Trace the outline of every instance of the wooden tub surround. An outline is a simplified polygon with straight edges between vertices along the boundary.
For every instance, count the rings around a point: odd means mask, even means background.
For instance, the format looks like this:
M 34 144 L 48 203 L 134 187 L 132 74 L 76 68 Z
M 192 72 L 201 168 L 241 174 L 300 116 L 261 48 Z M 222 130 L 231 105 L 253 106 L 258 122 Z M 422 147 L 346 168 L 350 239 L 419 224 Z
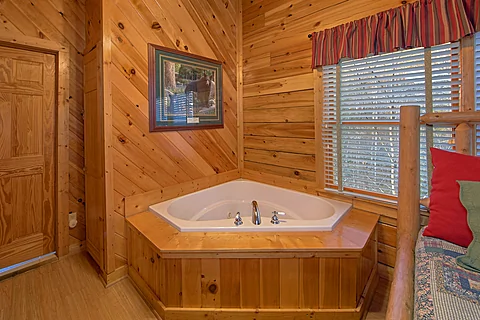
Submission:
M 332 232 L 225 233 L 180 232 L 150 212 L 143 212 L 127 218 L 128 230 L 128 273 L 140 291 L 163 320 L 188 319 L 362 319 L 367 311 L 377 284 L 377 215 L 354 209 L 345 215 Z

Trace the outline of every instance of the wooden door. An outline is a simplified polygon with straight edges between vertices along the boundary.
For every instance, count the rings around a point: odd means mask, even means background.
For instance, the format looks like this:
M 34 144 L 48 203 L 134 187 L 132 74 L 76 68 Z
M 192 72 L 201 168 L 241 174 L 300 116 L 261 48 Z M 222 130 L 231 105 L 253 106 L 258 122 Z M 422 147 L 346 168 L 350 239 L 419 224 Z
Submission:
M 56 89 L 55 82 L 55 59 L 53 55 L 0 46 L 0 269 L 8 266 L 55 251 L 55 211 L 55 122 Z

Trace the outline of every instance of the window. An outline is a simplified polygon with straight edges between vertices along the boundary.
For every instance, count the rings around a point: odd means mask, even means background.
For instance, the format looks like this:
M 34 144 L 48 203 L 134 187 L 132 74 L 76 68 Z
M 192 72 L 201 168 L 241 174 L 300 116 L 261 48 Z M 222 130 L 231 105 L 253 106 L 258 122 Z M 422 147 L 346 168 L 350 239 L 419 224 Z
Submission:
M 480 32 L 477 32 L 475 36 L 475 44 L 474 48 L 475 52 L 475 64 L 474 62 L 475 68 L 475 88 L 476 110 L 480 112 Z M 476 145 L 477 155 L 480 156 L 480 125 L 477 125 L 476 136 Z
M 452 43 L 425 49 L 421 48 L 369 57 L 363 59 L 343 61 L 339 65 L 323 67 L 324 106 L 323 111 L 323 138 L 326 187 L 343 192 L 351 192 L 395 200 L 398 193 L 397 189 L 399 146 L 399 114 L 401 105 L 421 105 L 421 113 L 455 111 L 459 106 L 459 91 L 461 80 L 459 71 L 459 43 Z M 453 129 L 445 127 L 425 128 L 421 132 L 421 189 L 424 196 L 428 194 L 430 172 L 428 147 L 433 146 L 444 149 L 452 149 Z

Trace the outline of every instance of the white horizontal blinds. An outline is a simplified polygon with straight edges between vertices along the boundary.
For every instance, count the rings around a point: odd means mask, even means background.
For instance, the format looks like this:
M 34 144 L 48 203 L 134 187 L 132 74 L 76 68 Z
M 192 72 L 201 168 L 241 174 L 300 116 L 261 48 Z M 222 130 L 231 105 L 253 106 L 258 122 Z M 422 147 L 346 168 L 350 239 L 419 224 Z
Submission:
M 475 88 L 476 110 L 480 112 L 480 32 L 477 32 L 475 36 L 475 62 L 474 66 L 475 70 Z M 477 155 L 479 155 L 480 157 L 480 125 L 477 125 L 476 136 L 476 145 Z
M 323 76 L 323 119 L 322 138 L 324 149 L 324 157 L 325 169 L 324 167 L 325 183 L 327 188 L 337 188 L 338 182 L 337 151 L 337 128 L 336 124 L 337 120 L 336 111 L 336 65 L 331 66 L 325 66 L 322 68 Z
M 450 112 L 459 110 L 460 100 L 461 75 L 460 72 L 460 44 L 458 42 L 436 46 L 430 49 L 431 62 L 430 67 L 426 65 L 426 72 L 431 71 L 431 85 L 426 84 L 426 89 L 431 88 L 431 93 L 432 105 L 429 111 L 438 112 Z M 431 165 L 431 160 L 429 150 L 431 146 L 441 149 L 450 151 L 454 149 L 454 128 L 446 126 L 442 127 L 437 125 L 430 129 L 431 137 L 427 138 L 428 129 L 421 127 L 421 148 L 420 152 L 421 178 L 421 196 L 424 197 L 428 196 L 429 190 L 429 182 L 431 179 L 431 167 L 429 171 L 427 166 Z M 422 108 L 421 112 L 424 113 L 428 110 Z
M 424 77 L 424 57 L 423 50 L 413 50 L 408 51 L 369 57 L 364 59 L 341 62 L 341 88 L 342 158 L 344 182 L 345 189 L 349 191 L 360 191 L 391 196 L 396 196 L 396 180 L 398 176 L 399 139 L 398 126 L 400 105 L 421 104 L 425 102 Z
M 324 103 L 324 143 L 334 139 L 334 122 L 340 120 L 340 132 L 337 138 L 340 142 L 341 159 L 326 153 L 325 157 L 326 169 L 334 167 L 327 181 L 335 185 L 335 180 L 338 176 L 342 177 L 343 191 L 357 192 L 386 197 L 395 198 L 397 193 L 399 146 L 399 117 L 400 107 L 404 105 L 420 105 L 424 114 L 426 110 L 427 90 L 429 94 L 429 109 L 436 111 L 448 111 L 458 109 L 459 72 L 458 63 L 458 44 L 447 44 L 430 49 L 428 61 L 432 61 L 426 68 L 425 63 L 426 49 L 414 49 L 360 59 L 340 62 L 339 79 L 335 84 L 335 75 L 324 72 L 324 87 L 327 93 Z M 440 128 L 434 130 L 430 140 L 434 145 L 444 148 L 451 148 L 452 133 L 451 128 Z M 422 189 L 424 194 L 428 191 L 427 154 L 427 133 L 422 129 Z M 340 113 L 333 116 L 335 98 L 340 100 Z M 342 168 L 340 175 L 335 175 L 335 168 Z M 335 68 L 330 66 L 323 69 L 334 72 Z M 340 93 L 336 98 L 334 94 L 338 88 Z M 327 126 L 327 120 L 331 120 L 331 125 Z
M 342 123 L 363 121 L 388 122 L 398 122 L 400 106 L 411 104 L 420 104 L 425 102 L 424 77 L 424 54 L 423 49 L 411 50 L 354 60 L 341 62 L 341 81 Z
M 458 111 L 460 103 L 460 89 L 461 85 L 460 62 L 460 46 L 458 41 L 454 43 L 441 45 L 431 48 L 432 74 L 432 85 L 433 107 L 433 112 L 445 112 Z

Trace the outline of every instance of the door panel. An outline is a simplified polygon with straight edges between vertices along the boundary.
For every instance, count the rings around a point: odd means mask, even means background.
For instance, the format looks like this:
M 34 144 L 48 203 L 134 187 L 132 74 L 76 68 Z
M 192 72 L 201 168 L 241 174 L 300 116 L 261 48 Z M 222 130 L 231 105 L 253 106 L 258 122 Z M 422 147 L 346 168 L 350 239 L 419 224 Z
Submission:
M 41 155 L 43 150 L 42 145 L 43 136 L 42 131 L 42 108 L 37 107 L 42 105 L 42 96 L 34 95 L 24 95 L 16 94 L 12 96 L 12 109 L 13 111 L 11 121 L 12 138 L 12 150 L 13 154 L 12 157 L 22 157 L 32 155 Z
M 28 175 L 12 178 L 12 210 L 15 214 L 13 216 L 13 224 L 14 238 L 17 239 L 25 237 L 32 234 L 42 233 L 42 176 L 40 173 L 35 175 Z
M 14 238 L 13 233 L 13 227 L 12 204 L 12 186 L 10 178 L 2 178 L 0 181 L 0 248 L 4 245 L 8 244 L 12 242 Z
M 0 47 L 0 269 L 54 251 L 55 175 L 55 78 L 55 59 L 52 55 L 4 47 Z
M 17 82 L 23 82 L 21 83 L 29 82 L 35 85 L 43 85 L 43 65 L 42 63 L 27 61 L 18 60 L 14 60 L 15 74 L 15 78 Z
M 11 158 L 11 120 L 11 104 L 12 94 L 0 92 L 0 159 L 7 159 Z

